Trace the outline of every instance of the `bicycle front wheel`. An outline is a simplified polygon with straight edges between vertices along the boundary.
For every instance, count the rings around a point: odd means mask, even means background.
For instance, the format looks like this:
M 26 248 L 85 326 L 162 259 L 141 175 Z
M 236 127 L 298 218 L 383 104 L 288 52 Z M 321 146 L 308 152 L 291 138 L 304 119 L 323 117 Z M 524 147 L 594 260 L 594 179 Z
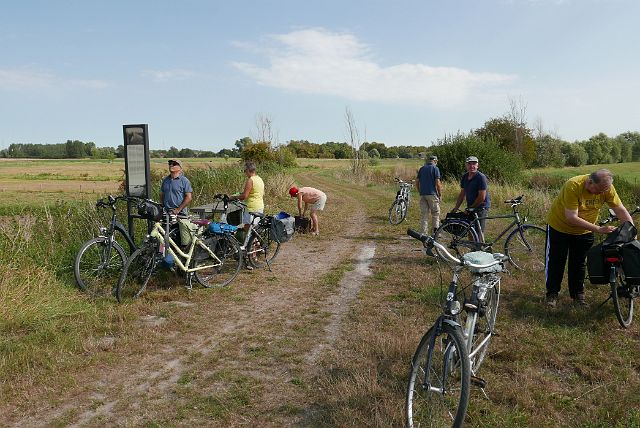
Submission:
M 408 427 L 459 427 L 463 424 L 469 400 L 470 386 L 470 363 L 460 328 L 443 323 L 440 332 L 436 335 L 437 326 L 433 326 L 423 337 L 417 349 L 412 361 L 406 397 L 406 412 Z
M 616 272 L 616 281 L 610 283 L 612 300 L 613 300 L 614 308 L 616 316 L 620 324 L 624 328 L 628 328 L 631 324 L 633 319 L 634 305 L 633 292 L 628 285 L 624 283 L 620 276 L 620 272 Z
M 471 366 L 471 372 L 476 375 L 487 354 L 488 348 L 494 333 L 499 301 L 500 289 L 500 282 L 496 279 L 492 287 L 487 289 L 484 298 L 478 302 L 478 307 L 476 313 L 463 311 L 469 321 L 477 314 L 475 321 L 472 325 L 465 324 L 465 329 L 472 337 L 471 345 L 469 355 Z
M 101 236 L 91 239 L 83 244 L 76 256 L 74 264 L 74 273 L 77 284 L 80 289 L 95 297 L 101 297 L 113 294 L 117 285 L 118 279 L 123 268 L 127 257 L 125 252 L 121 245 L 114 241 L 109 246 L 109 239 Z
M 510 263 L 519 270 L 535 273 L 544 273 L 545 267 L 546 230 L 541 227 L 525 224 L 518 228 L 512 231 L 505 242 L 505 255 L 509 256 Z
M 271 263 L 279 253 L 280 247 L 281 244 L 271 238 L 270 229 L 262 227 L 257 227 L 252 233 L 247 245 L 247 260 L 250 265 L 255 268 L 261 268 Z
M 203 242 L 209 249 L 213 251 L 217 259 L 215 259 L 204 249 L 198 246 L 194 252 L 194 260 L 193 267 L 200 268 L 194 272 L 197 282 L 206 288 L 221 287 L 228 285 L 238 274 L 240 270 L 242 262 L 242 255 L 239 245 L 236 240 L 225 235 L 221 236 L 213 236 L 206 238 Z
M 155 270 L 157 263 L 161 256 L 159 252 L 157 243 L 149 241 L 142 244 L 127 260 L 119 279 L 116 290 L 116 295 L 118 302 L 139 297 L 144 291 L 151 277 Z
M 455 220 L 442 223 L 434 234 L 435 241 L 443 245 L 453 254 L 458 258 L 469 252 L 479 250 L 480 246 L 480 240 L 475 229 L 467 222 Z M 440 256 L 444 259 L 444 254 Z
M 396 199 L 392 205 L 389 211 L 389 222 L 394 225 L 400 224 L 406 218 L 407 212 L 407 201 L 400 199 Z

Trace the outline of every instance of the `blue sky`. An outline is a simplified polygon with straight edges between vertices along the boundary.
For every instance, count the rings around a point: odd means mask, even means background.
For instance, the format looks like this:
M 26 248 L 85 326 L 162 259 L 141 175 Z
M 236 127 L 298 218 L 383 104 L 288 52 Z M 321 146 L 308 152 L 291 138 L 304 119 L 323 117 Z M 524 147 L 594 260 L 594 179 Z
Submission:
M 611 136 L 630 130 L 640 130 L 640 26 L 640 0 L 460 0 L 440 1 L 326 0 L 318 2 L 296 0 L 233 1 L 7 0 L 0 4 L 0 149 L 12 143 L 57 143 L 72 139 L 95 142 L 99 146 L 122 145 L 122 124 L 149 123 L 151 148 L 188 147 L 213 151 L 232 147 L 236 139 L 257 134 L 257 115 L 270 116 L 278 143 L 301 138 L 317 143 L 346 140 L 345 109 L 349 108 L 363 137 L 390 145 L 427 145 L 444 135 L 480 127 L 488 119 L 506 114 L 510 100 L 522 100 L 530 127 L 536 124 L 570 142 L 604 132 Z

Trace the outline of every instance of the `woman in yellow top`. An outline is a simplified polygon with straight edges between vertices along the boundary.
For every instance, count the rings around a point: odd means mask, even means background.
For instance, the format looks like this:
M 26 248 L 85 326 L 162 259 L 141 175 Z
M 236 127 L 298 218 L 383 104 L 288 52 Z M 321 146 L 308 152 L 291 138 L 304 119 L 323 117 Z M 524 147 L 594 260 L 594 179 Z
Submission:
M 257 175 L 255 163 L 250 161 L 245 162 L 244 172 L 247 177 L 244 189 L 242 193 L 231 197 L 231 199 L 234 199 L 246 201 L 247 206 L 245 211 L 243 214 L 242 222 L 244 225 L 244 230 L 248 231 L 250 226 L 251 218 L 250 212 L 256 212 L 263 213 L 264 209 L 264 204 L 263 200 L 264 194 L 264 183 L 261 177 Z

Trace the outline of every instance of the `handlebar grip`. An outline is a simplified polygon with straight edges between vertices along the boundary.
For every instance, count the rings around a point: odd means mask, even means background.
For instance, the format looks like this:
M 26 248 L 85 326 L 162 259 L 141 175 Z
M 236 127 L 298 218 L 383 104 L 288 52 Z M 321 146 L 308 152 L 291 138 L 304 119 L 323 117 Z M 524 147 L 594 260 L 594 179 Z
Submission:
M 425 242 L 428 240 L 429 236 L 425 235 L 414 230 L 410 228 L 408 228 L 407 231 L 407 235 L 408 235 L 424 243 Z

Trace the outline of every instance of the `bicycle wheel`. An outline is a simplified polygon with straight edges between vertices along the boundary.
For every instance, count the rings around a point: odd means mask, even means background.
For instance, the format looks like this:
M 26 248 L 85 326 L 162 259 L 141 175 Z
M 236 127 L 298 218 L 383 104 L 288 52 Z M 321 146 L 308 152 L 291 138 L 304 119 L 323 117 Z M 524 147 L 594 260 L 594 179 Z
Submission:
M 459 427 L 463 424 L 469 400 L 470 380 L 470 363 L 460 328 L 443 323 L 440 334 L 435 337 L 437 327 L 433 326 L 423 337 L 417 349 L 412 361 L 406 397 L 406 412 L 408 427 Z
M 394 225 L 400 224 L 406 218 L 407 212 L 407 204 L 405 200 L 401 199 L 396 199 L 392 205 L 389 211 L 389 222 Z
M 270 230 L 265 227 L 257 227 L 251 232 L 252 234 L 247 245 L 247 258 L 249 265 L 255 268 L 261 268 L 272 262 L 278 254 L 280 249 L 280 243 L 271 238 Z
M 158 243 L 155 241 L 147 241 L 140 246 L 127 260 L 119 279 L 116 290 L 116 295 L 118 302 L 122 302 L 127 299 L 131 299 L 139 297 L 145 289 L 151 277 L 155 270 L 157 263 L 161 256 L 158 250 Z
M 84 243 L 76 256 L 74 264 L 74 273 L 77 284 L 80 289 L 95 297 L 100 297 L 107 296 L 114 293 L 121 272 L 127 258 L 124 250 L 118 242 L 113 241 L 111 246 L 109 246 L 109 240 L 105 237 L 100 236 L 92 239 Z
M 529 272 L 544 273 L 545 265 L 546 230 L 540 227 L 528 224 L 524 224 L 521 228 L 517 228 L 509 234 L 504 247 L 505 255 L 509 256 L 509 260 L 512 265 L 518 269 Z
M 197 282 L 206 288 L 221 287 L 228 285 L 238 274 L 240 270 L 242 262 L 242 255 L 239 245 L 236 240 L 226 235 L 220 236 L 212 236 L 207 238 L 202 241 L 207 247 L 213 251 L 217 258 L 217 260 L 212 257 L 209 252 L 198 246 L 196 248 L 194 252 L 194 261 L 192 264 L 193 268 L 204 267 L 195 271 L 194 274 Z
M 434 234 L 435 241 L 443 245 L 460 259 L 465 254 L 479 249 L 480 240 L 475 229 L 469 223 L 462 221 L 455 220 L 442 223 Z
M 465 330 L 469 335 L 472 330 L 472 337 L 469 355 L 471 371 L 475 376 L 485 358 L 491 340 L 495 331 L 495 326 L 498 308 L 500 289 L 500 283 L 498 279 L 493 279 L 494 283 L 491 288 L 487 288 L 483 299 L 477 302 L 478 308 L 476 312 L 463 311 L 463 316 L 466 315 Z M 477 318 L 473 319 L 477 312 Z
M 634 305 L 633 290 L 631 290 L 629 285 L 625 284 L 621 277 L 620 272 L 616 272 L 616 281 L 610 283 L 612 299 L 613 301 L 616 317 L 623 328 L 628 328 L 631 324 L 633 319 Z

